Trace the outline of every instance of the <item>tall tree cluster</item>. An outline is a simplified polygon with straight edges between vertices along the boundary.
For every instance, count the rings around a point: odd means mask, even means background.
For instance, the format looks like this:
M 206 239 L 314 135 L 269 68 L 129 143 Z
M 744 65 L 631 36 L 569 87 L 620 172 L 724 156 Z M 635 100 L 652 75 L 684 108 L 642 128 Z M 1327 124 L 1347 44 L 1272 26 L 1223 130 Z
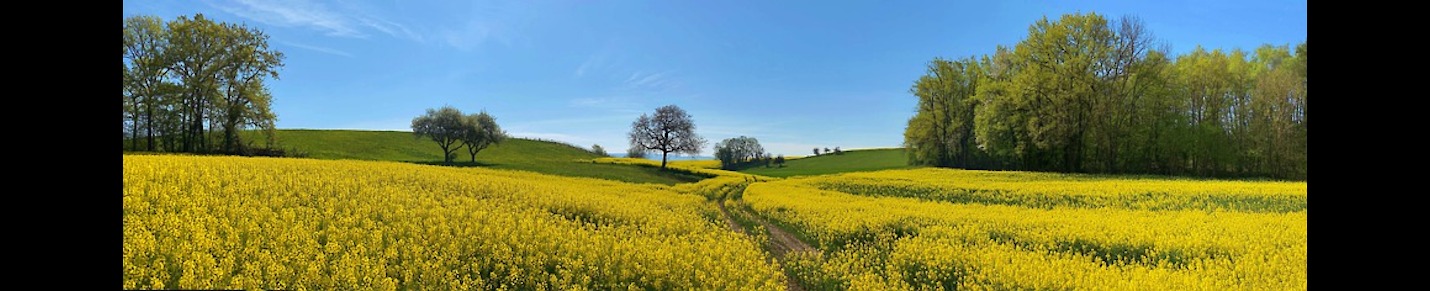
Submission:
M 216 22 L 198 14 L 191 18 L 183 16 L 168 22 L 154 16 L 135 16 L 124 19 L 123 56 L 123 82 L 125 149 L 162 152 L 231 153 L 244 153 L 250 146 L 239 132 L 254 128 L 265 130 L 267 146 L 274 145 L 273 126 L 276 116 L 271 110 L 272 97 L 264 82 L 278 79 L 278 69 L 283 66 L 283 53 L 268 48 L 268 36 L 259 30 L 242 25 Z
M 759 144 L 758 140 L 752 137 L 740 136 L 738 137 L 725 139 L 721 141 L 714 146 L 714 155 L 721 163 L 723 169 L 731 170 L 743 164 L 756 161 L 767 156 L 763 147 Z
M 1065 15 L 1053 22 L 1045 18 L 1031 25 L 1027 37 L 1012 47 L 999 46 L 992 55 L 954 60 L 935 58 L 909 91 L 918 98 L 917 113 L 910 119 L 904 135 L 911 163 L 950 167 L 1105 173 L 1137 173 L 1225 177 L 1256 176 L 1303 180 L 1306 172 L 1306 46 L 1304 42 L 1295 47 L 1264 45 L 1250 53 L 1237 49 L 1228 51 L 1199 48 L 1172 59 L 1164 46 L 1155 46 L 1153 37 L 1138 18 L 1123 17 L 1113 22 L 1092 13 Z

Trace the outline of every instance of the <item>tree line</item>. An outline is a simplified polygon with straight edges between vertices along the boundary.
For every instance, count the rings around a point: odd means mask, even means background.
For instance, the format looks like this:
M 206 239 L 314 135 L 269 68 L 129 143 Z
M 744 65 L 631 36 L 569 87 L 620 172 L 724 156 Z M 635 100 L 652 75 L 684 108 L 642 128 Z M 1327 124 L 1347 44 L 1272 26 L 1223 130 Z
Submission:
M 1267 177 L 1304 180 L 1306 172 L 1306 44 L 1260 47 L 1253 51 L 1196 48 L 1172 59 L 1165 45 L 1157 45 L 1142 21 L 1130 15 L 1111 22 L 1097 13 L 1064 15 L 1054 22 L 1044 18 L 1031 25 L 1027 37 L 1012 47 L 998 46 L 993 54 L 954 60 L 935 58 L 909 91 L 918 98 L 917 113 L 909 120 L 904 143 L 912 163 L 948 167 L 1074 172 L 1185 175 L 1209 177 Z
M 160 152 L 175 152 L 248 154 L 253 147 L 239 133 L 245 129 L 260 128 L 267 136 L 267 150 L 274 145 L 274 122 L 277 116 L 270 110 L 272 97 L 264 81 L 278 78 L 278 69 L 283 66 L 283 53 L 268 48 L 268 36 L 261 31 L 244 25 L 216 22 L 198 14 L 191 18 L 182 15 L 170 22 L 151 16 L 134 16 L 124 19 L 123 54 L 123 97 L 125 149 Z

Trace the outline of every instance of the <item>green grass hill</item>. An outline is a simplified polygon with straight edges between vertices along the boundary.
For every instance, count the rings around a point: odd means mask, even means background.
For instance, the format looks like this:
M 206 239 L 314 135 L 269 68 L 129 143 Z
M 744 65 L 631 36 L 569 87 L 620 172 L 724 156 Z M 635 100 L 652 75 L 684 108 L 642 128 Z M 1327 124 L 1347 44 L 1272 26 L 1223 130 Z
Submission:
M 897 147 L 890 149 L 873 149 L 844 151 L 842 155 L 828 154 L 817 156 L 811 156 L 787 161 L 784 168 L 768 168 L 760 166 L 744 169 L 738 172 L 776 177 L 833 174 L 838 173 L 895 169 L 913 168 L 917 166 L 909 166 L 905 150 Z
M 678 183 L 698 181 L 704 177 L 672 172 L 662 172 L 657 169 L 624 165 L 584 163 L 577 160 L 602 157 L 582 148 L 558 142 L 516 138 L 511 138 L 504 142 L 490 147 L 477 154 L 475 164 L 464 149 L 457 150 L 456 166 L 475 166 L 499 169 L 520 170 L 567 176 L 590 177 L 640 183 L 657 183 L 671 185 Z M 398 161 L 427 164 L 442 164 L 442 152 L 435 142 L 425 138 L 417 138 L 410 132 L 388 131 L 282 129 L 277 131 L 279 146 L 298 152 L 306 153 L 308 158 L 323 159 L 344 159 Z

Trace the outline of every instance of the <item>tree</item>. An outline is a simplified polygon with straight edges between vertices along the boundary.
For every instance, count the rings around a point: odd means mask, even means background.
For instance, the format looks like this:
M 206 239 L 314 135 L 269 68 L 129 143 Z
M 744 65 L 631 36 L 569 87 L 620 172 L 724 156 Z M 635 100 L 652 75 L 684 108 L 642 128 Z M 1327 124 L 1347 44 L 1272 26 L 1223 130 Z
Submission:
M 815 147 L 813 150 L 813 151 L 816 157 L 820 155 L 820 151 L 818 147 Z
M 461 141 L 467 150 L 470 156 L 470 162 L 475 163 L 475 155 L 482 150 L 490 146 L 504 141 L 507 137 L 506 133 L 501 129 L 492 116 L 483 110 L 477 114 L 464 116 L 462 121 L 463 133 Z
M 704 139 L 695 134 L 695 126 L 691 116 L 682 109 L 674 105 L 667 105 L 657 108 L 653 116 L 642 114 L 637 120 L 632 123 L 632 129 L 628 136 L 632 148 L 643 151 L 645 150 L 658 151 L 662 153 L 662 159 L 661 170 L 666 169 L 669 152 L 698 154 L 706 143 Z
M 647 157 L 647 150 L 639 148 L 633 145 L 626 151 L 626 158 L 640 158 L 642 159 Z
M 228 47 L 221 50 L 219 60 L 223 65 L 217 79 L 222 92 L 213 105 L 217 110 L 213 113 L 215 119 L 220 121 L 223 133 L 222 152 L 232 153 L 245 151 L 239 132 L 243 128 L 250 125 L 270 130 L 275 116 L 269 109 L 271 96 L 264 85 L 264 78 L 279 79 L 277 69 L 283 66 L 282 60 L 284 56 L 281 52 L 270 50 L 267 43 L 269 37 L 262 32 L 239 25 L 223 24 L 222 42 Z
M 198 14 L 190 18 L 184 15 L 167 22 L 153 16 L 133 16 L 124 20 L 123 88 L 126 131 L 130 148 L 139 149 L 140 135 L 144 136 L 144 151 L 212 152 L 214 148 L 223 153 L 247 154 L 247 144 L 241 139 L 240 131 L 253 127 L 262 129 L 271 147 L 275 141 L 273 124 L 277 117 L 271 110 L 272 96 L 267 90 L 266 81 L 278 78 L 277 70 L 282 67 L 283 53 L 268 48 L 266 35 L 260 30 L 237 24 L 216 22 Z
M 826 148 L 823 149 L 824 154 L 828 154 L 832 153 L 832 151 L 831 149 L 826 147 Z
M 918 79 L 909 91 L 918 98 L 917 113 L 908 122 L 905 132 L 905 146 L 909 149 L 910 163 L 926 165 L 962 167 L 968 167 L 974 149 L 973 127 L 975 110 L 977 103 L 975 97 L 978 82 L 982 77 L 981 67 L 975 59 L 971 58 L 954 61 L 936 58 L 928 66 L 926 75 Z
M 734 169 L 740 165 L 757 159 L 764 150 L 756 138 L 751 137 L 739 136 L 740 137 L 726 139 L 716 144 L 714 148 L 716 158 L 720 160 L 722 169 Z
M 843 153 L 839 147 L 835 147 L 834 149 L 834 153 L 837 155 L 842 155 Z
M 412 129 L 416 138 L 426 137 L 437 143 L 444 153 L 444 163 L 451 164 L 455 151 L 461 148 L 463 139 L 467 132 L 463 114 L 458 110 L 450 106 L 445 106 L 439 109 L 427 109 L 426 114 L 417 117 L 412 120 Z
M 155 108 L 159 106 L 160 88 L 166 80 L 165 76 L 169 74 L 170 56 L 166 54 L 168 34 L 161 19 L 151 16 L 133 16 L 124 20 L 124 96 L 131 127 L 130 131 L 131 150 L 139 150 L 139 135 L 142 131 L 147 137 L 146 150 L 155 152 L 154 129 Z M 144 130 L 140 129 L 142 123 Z
M 774 161 L 776 165 L 781 168 L 784 167 L 786 159 L 785 158 L 781 153 L 780 155 L 776 156 L 775 160 Z
M 609 154 L 598 144 L 593 144 L 592 148 L 592 152 L 598 155 L 606 157 L 609 157 Z

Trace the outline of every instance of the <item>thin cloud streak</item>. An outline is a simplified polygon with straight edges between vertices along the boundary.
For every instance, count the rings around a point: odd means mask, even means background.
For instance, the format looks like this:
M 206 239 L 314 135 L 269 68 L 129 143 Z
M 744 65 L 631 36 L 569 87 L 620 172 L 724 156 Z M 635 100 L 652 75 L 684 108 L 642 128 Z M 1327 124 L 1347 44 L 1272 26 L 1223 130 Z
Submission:
M 366 34 L 353 27 L 352 23 L 339 13 L 331 10 L 322 4 L 309 1 L 281 1 L 253 0 L 238 0 L 234 1 L 240 6 L 210 4 L 226 12 L 245 18 L 271 25 L 290 27 L 305 27 L 324 32 L 330 36 L 357 38 L 367 38 Z
M 292 42 L 279 40 L 275 40 L 276 42 L 281 44 L 300 48 L 314 51 L 329 54 L 347 57 L 351 58 L 356 56 L 351 53 L 335 49 L 317 46 L 308 45 Z

